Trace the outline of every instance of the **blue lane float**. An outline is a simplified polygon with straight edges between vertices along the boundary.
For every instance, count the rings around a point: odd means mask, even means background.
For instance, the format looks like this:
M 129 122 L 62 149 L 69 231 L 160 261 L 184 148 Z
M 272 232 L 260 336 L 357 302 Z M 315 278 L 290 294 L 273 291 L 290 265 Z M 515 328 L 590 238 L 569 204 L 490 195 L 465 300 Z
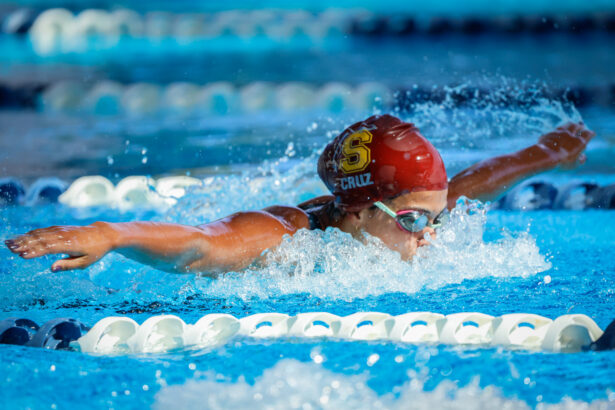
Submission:
M 62 318 L 51 320 L 41 327 L 26 345 L 51 349 L 70 349 L 96 354 L 157 353 L 186 348 L 203 348 L 221 346 L 236 338 L 268 339 L 287 338 L 346 340 L 360 342 L 375 341 L 411 344 L 456 345 L 474 348 L 501 347 L 516 350 L 538 350 L 556 352 L 576 352 L 586 350 L 607 350 L 615 347 L 615 320 L 603 332 L 590 317 L 582 314 L 569 314 L 553 319 L 530 313 L 514 313 L 497 317 L 477 312 L 463 312 L 446 315 L 430 312 L 412 312 L 396 316 L 378 312 L 359 312 L 346 316 L 339 316 L 326 312 L 307 312 L 292 316 L 282 313 L 273 312 L 256 314 L 238 319 L 228 314 L 207 314 L 193 324 L 187 324 L 179 317 L 172 315 L 152 316 L 140 324 L 128 317 L 105 317 L 88 330 L 79 320 Z M 7 329 L 19 328 L 13 318 L 0 322 Z M 28 336 L 21 336 L 18 345 Z
M 57 318 L 49 321 L 40 327 L 40 328 L 26 344 L 28 346 L 45 348 L 54 350 L 63 349 L 68 349 L 73 341 L 77 340 L 87 333 L 87 328 L 78 320 L 70 318 Z
M 607 186 L 599 188 L 591 192 L 588 196 L 588 201 L 592 203 L 592 207 L 603 209 L 615 209 L 615 183 Z
M 21 8 L 12 11 L 4 16 L 2 18 L 0 26 L 1 28 L 1 32 L 5 34 L 18 35 L 22 35 L 27 34 L 38 15 L 38 13 L 29 8 Z
M 68 189 L 69 184 L 55 177 L 47 177 L 45 178 L 39 178 L 26 189 L 20 181 L 14 178 L 0 178 L 0 205 L 25 205 L 30 206 L 48 203 L 58 203 L 60 196 Z
M 29 342 L 39 329 L 39 326 L 34 322 L 28 319 L 22 318 L 9 318 L 0 321 L 0 344 L 23 345 Z
M 50 177 L 48 178 L 41 178 L 37 180 L 31 185 L 28 188 L 25 199 L 26 205 L 36 205 L 46 203 L 57 203 L 60 196 L 65 192 L 68 187 L 66 182 L 54 177 Z
M 551 183 L 540 181 L 528 181 L 514 188 L 503 197 L 499 202 L 500 209 L 515 210 L 537 210 L 552 209 L 556 198 L 558 194 L 558 189 Z
M 593 206 L 596 202 L 593 197 L 600 189 L 599 185 L 591 182 L 582 182 L 576 181 L 561 187 L 553 203 L 553 209 L 562 209 L 581 210 Z
M 20 203 L 25 193 L 25 190 L 22 184 L 17 180 L 13 178 L 0 178 L 0 205 L 15 205 Z

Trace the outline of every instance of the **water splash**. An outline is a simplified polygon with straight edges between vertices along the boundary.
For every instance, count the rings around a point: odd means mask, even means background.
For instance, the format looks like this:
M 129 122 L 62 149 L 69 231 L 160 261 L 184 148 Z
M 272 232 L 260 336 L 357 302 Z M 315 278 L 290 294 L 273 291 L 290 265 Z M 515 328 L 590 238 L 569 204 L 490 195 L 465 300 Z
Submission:
M 326 187 L 316 176 L 315 166 L 320 151 L 314 151 L 308 158 L 296 159 L 286 156 L 274 161 L 265 161 L 260 165 L 253 167 L 248 167 L 239 173 L 208 177 L 204 178 L 202 186 L 194 187 L 188 190 L 188 194 L 180 199 L 177 204 L 161 217 L 163 221 L 197 225 L 223 217 L 235 212 L 255 209 L 259 209 L 278 204 L 294 205 L 317 196 L 328 194 Z
M 303 363 L 293 359 L 283 359 L 266 371 L 250 385 L 242 379 L 235 382 L 224 380 L 224 376 L 208 373 L 204 380 L 190 380 L 184 384 L 164 387 L 157 393 L 153 409 L 162 409 L 174 407 L 191 408 L 195 407 L 213 409 L 238 408 L 269 409 L 337 409 L 341 408 L 364 409 L 423 409 L 428 410 L 436 408 L 453 409 L 482 409 L 487 408 L 510 409 L 531 409 L 527 403 L 518 399 L 506 398 L 496 386 L 480 387 L 477 379 L 464 387 L 457 387 L 454 383 L 446 381 L 441 383 L 432 391 L 426 391 L 419 379 L 412 379 L 398 388 L 399 395 L 387 394 L 380 396 L 368 386 L 368 378 L 366 374 L 356 375 L 347 375 L 330 371 L 315 363 Z M 557 404 L 538 404 L 539 409 L 599 409 L 608 408 L 610 403 L 605 400 L 596 400 L 590 403 L 566 399 Z
M 454 87 L 435 87 L 430 91 L 430 95 L 440 95 L 442 97 L 428 101 L 417 101 L 395 109 L 398 115 L 407 120 L 414 122 L 429 139 L 439 148 L 471 148 L 484 147 L 496 139 L 519 142 L 529 139 L 536 140 L 538 136 L 553 129 L 564 122 L 577 122 L 582 120 L 581 115 L 572 102 L 565 99 L 549 99 L 548 85 L 532 81 L 521 81 L 504 77 L 483 79 L 491 84 L 486 92 L 480 84 L 469 81 Z M 412 88 L 407 93 L 414 93 Z
M 486 220 L 486 207 L 477 201 L 461 202 L 452 212 L 451 221 L 432 242 L 430 246 L 422 248 L 411 262 L 401 260 L 399 253 L 386 248 L 379 239 L 365 234 L 364 240 L 360 241 L 334 227 L 323 231 L 301 230 L 291 237 L 287 236 L 280 245 L 265 254 L 265 263 L 263 267 L 253 267 L 242 272 L 229 273 L 215 280 L 197 280 L 194 285 L 198 291 L 209 296 L 221 297 L 262 298 L 299 293 L 308 293 L 312 296 L 337 300 L 350 300 L 394 292 L 410 294 L 425 288 L 436 288 L 470 279 L 489 277 L 526 277 L 548 269 L 552 266 L 539 251 L 534 239 L 528 234 L 508 235 L 492 243 L 485 243 L 482 238 Z

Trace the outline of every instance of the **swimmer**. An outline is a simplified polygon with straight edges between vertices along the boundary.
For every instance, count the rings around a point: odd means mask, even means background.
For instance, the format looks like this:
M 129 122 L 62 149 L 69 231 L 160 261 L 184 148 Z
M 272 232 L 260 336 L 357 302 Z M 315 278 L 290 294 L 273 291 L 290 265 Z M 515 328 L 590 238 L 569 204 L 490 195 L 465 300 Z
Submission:
M 527 177 L 558 167 L 572 167 L 585 161 L 584 148 L 595 134 L 580 123 L 568 123 L 540 137 L 537 143 L 518 152 L 483 161 L 470 167 L 448 180 L 443 161 L 435 147 L 422 136 L 414 125 L 389 115 L 374 116 L 350 126 L 327 145 L 318 162 L 318 173 L 333 195 L 315 198 L 296 206 L 273 206 L 260 210 L 239 212 L 216 221 L 197 226 L 151 222 L 110 223 L 96 222 L 88 226 L 56 226 L 35 230 L 4 242 L 11 251 L 26 260 L 52 254 L 65 254 L 69 256 L 52 264 L 52 271 L 61 271 L 86 268 L 113 251 L 140 262 L 168 272 L 201 272 L 208 275 L 243 269 L 259 259 L 265 250 L 277 246 L 286 234 L 291 235 L 301 229 L 321 229 L 335 227 L 360 239 L 366 234 L 377 237 L 388 247 L 400 253 L 403 259 L 410 260 L 418 248 L 430 244 L 426 236 L 435 237 L 437 228 L 446 222 L 448 212 L 462 195 L 483 201 L 491 201 Z

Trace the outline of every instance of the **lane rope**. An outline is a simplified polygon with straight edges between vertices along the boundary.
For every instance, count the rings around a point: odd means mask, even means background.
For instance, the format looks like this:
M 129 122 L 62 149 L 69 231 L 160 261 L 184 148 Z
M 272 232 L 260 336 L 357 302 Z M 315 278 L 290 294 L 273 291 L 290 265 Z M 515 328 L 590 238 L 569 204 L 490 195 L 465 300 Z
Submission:
M 303 82 L 276 83 L 257 81 L 239 86 L 224 81 L 201 84 L 186 82 L 175 82 L 164 85 L 148 83 L 122 84 L 108 79 L 88 85 L 77 81 L 67 80 L 44 84 L 0 84 L 0 107 L 10 108 L 33 109 L 41 112 L 88 115 L 141 117 L 164 114 L 186 116 L 218 116 L 269 112 L 305 112 L 309 110 L 338 113 L 355 110 L 372 112 L 381 109 L 394 109 L 410 113 L 423 104 L 445 104 L 452 107 L 472 107 L 489 100 L 494 106 L 526 108 L 533 105 L 539 105 L 545 99 L 574 105 L 578 107 L 595 105 L 612 108 L 615 98 L 615 82 L 585 87 L 577 84 L 526 91 L 515 89 L 505 91 L 473 86 L 452 87 L 392 86 L 377 82 L 366 82 L 352 85 L 342 82 L 330 82 L 320 85 Z
M 163 210 L 176 204 L 177 200 L 193 189 L 202 194 L 205 188 L 212 192 L 213 188 L 206 188 L 202 179 L 186 176 L 172 176 L 156 179 L 144 176 L 133 176 L 125 177 L 116 184 L 101 176 L 83 176 L 69 184 L 57 178 L 40 178 L 27 188 L 17 179 L 9 177 L 0 178 L 0 206 L 19 205 L 33 206 L 57 202 L 72 208 L 83 208 L 102 207 L 127 211 L 135 209 L 144 209 Z M 594 182 L 578 180 L 561 185 L 542 180 L 533 180 L 525 182 L 514 188 L 497 201 L 491 204 L 492 209 L 527 211 L 551 209 L 556 210 L 615 209 L 615 184 L 601 186 Z M 257 187 L 262 184 L 262 179 L 257 178 L 249 182 Z
M 592 32 L 615 32 L 615 12 L 546 15 L 542 13 L 522 15 L 511 14 L 496 16 L 450 15 L 418 16 L 408 13 L 385 14 L 356 9 L 338 9 L 332 8 L 319 12 L 308 12 L 304 10 L 282 10 L 272 9 L 250 10 L 232 10 L 210 13 L 177 13 L 154 11 L 141 14 L 129 9 L 106 10 L 96 9 L 85 9 L 75 14 L 68 9 L 56 8 L 37 12 L 21 8 L 6 14 L 2 20 L 2 32 L 9 34 L 21 34 L 28 33 L 37 52 L 42 55 L 58 53 L 85 51 L 91 49 L 110 48 L 125 38 L 174 38 L 181 44 L 223 36 L 247 39 L 263 37 L 281 42 L 296 37 L 305 37 L 315 39 L 349 36 L 386 37 L 416 35 L 443 35 L 452 34 L 475 35 L 484 33 L 518 35 L 522 33 L 537 35 L 548 33 L 565 33 L 574 35 Z M 92 43 L 92 37 L 100 40 Z
M 497 317 L 477 312 L 467 312 L 445 315 L 429 312 L 413 312 L 395 316 L 379 312 L 359 312 L 343 317 L 325 312 L 308 312 L 291 316 L 281 313 L 260 313 L 238 319 L 230 314 L 207 314 L 193 324 L 187 324 L 176 315 L 162 315 L 150 317 L 140 324 L 128 317 L 107 317 L 99 321 L 89 330 L 76 319 L 55 319 L 39 327 L 26 319 L 6 319 L 0 322 L 0 343 L 17 344 L 54 349 L 70 348 L 96 354 L 156 353 L 191 347 L 199 348 L 219 346 L 239 337 L 259 339 L 296 338 L 320 338 L 351 341 L 383 341 L 414 344 L 439 344 L 489 348 L 500 347 L 510 349 L 537 350 L 557 352 L 576 352 L 608 344 L 604 340 L 598 341 L 604 333 L 590 317 L 582 314 L 568 314 L 552 319 L 529 313 L 513 313 Z

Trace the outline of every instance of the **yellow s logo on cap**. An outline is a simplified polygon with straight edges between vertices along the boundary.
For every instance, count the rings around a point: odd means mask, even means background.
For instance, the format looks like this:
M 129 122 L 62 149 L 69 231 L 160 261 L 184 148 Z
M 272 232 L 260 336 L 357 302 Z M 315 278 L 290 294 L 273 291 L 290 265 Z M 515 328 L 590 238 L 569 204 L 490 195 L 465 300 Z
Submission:
M 365 170 L 371 161 L 371 151 L 365 144 L 372 142 L 372 134 L 365 128 L 350 135 L 344 140 L 342 150 L 344 155 L 340 162 L 340 167 L 343 172 L 347 174 L 359 172 Z

